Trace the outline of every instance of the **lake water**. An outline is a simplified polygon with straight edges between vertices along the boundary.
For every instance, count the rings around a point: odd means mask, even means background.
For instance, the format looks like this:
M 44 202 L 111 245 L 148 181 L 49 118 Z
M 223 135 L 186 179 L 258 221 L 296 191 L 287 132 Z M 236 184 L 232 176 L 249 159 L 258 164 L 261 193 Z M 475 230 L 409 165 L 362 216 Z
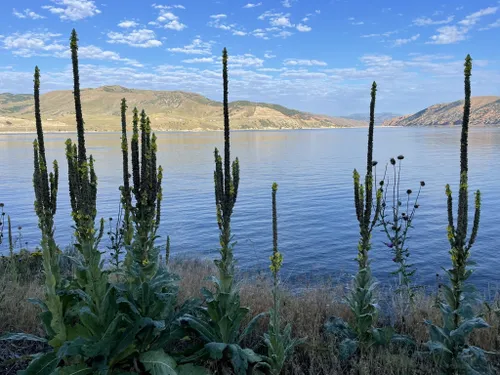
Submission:
M 232 156 L 240 158 L 241 177 L 239 197 L 234 210 L 233 232 L 238 243 L 235 250 L 239 266 L 245 270 L 266 270 L 272 246 L 271 221 L 271 186 L 274 181 L 278 182 L 279 244 L 285 257 L 284 274 L 288 278 L 336 276 L 355 272 L 358 231 L 353 205 L 352 171 L 355 167 L 364 173 L 367 129 L 331 129 L 323 130 L 232 132 Z M 448 253 L 445 184 L 450 183 L 456 197 L 458 181 L 460 129 L 412 128 L 376 128 L 374 158 L 382 165 L 400 154 L 405 155 L 402 188 L 417 190 L 421 179 L 426 181 L 409 243 L 419 282 L 432 286 L 442 267 L 450 264 Z M 215 146 L 222 147 L 222 132 L 190 133 L 159 133 L 158 161 L 164 168 L 162 219 L 160 234 L 164 240 L 170 234 L 172 254 L 213 258 L 217 256 L 218 234 L 215 216 L 213 184 L 213 151 Z M 472 251 L 478 269 L 472 280 L 481 287 L 500 282 L 500 259 L 498 247 L 498 232 L 500 228 L 500 129 L 473 129 L 470 133 L 470 172 L 471 206 L 474 189 L 480 189 L 483 197 L 481 225 L 477 242 Z M 32 142 L 35 134 L 1 134 L 0 139 L 0 201 L 11 216 L 14 227 L 22 226 L 23 242 L 33 249 L 39 238 L 36 216 L 33 211 L 32 164 Z M 118 187 L 121 182 L 120 134 L 114 133 L 87 134 L 88 153 L 94 154 L 99 181 L 98 194 L 98 216 L 106 218 L 116 216 L 119 199 Z M 67 137 L 77 138 L 72 134 L 47 134 L 46 142 L 48 160 L 58 159 L 61 168 L 59 203 L 56 220 L 57 241 L 62 245 L 70 243 L 72 230 L 67 185 L 67 167 L 64 155 L 64 142 Z M 372 264 L 377 279 L 388 280 L 395 266 L 388 248 L 382 242 L 384 238 L 377 229 L 373 239 Z M 4 242 L 0 251 L 6 254 L 7 248 Z

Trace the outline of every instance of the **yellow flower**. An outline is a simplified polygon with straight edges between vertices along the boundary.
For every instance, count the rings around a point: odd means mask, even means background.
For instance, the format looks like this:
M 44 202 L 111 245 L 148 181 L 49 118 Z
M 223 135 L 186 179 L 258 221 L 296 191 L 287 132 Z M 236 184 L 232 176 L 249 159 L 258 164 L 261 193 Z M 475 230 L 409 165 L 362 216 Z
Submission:
M 145 266 L 149 264 L 149 260 L 148 259 L 144 259 L 142 262 L 142 265 Z
M 275 252 L 270 258 L 271 262 L 270 268 L 273 273 L 278 273 L 282 265 L 283 261 L 283 255 L 278 251 L 279 252 Z

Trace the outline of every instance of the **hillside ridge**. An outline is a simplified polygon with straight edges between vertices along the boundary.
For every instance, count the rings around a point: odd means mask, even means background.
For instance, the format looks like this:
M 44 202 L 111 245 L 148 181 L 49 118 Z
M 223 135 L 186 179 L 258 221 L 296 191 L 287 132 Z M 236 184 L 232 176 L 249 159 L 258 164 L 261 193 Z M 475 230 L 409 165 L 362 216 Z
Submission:
M 387 120 L 383 122 L 382 126 L 456 126 L 461 125 L 462 121 L 464 100 L 458 100 L 453 102 L 436 104 L 426 108 L 414 114 L 406 115 Z M 493 127 L 500 126 L 500 96 L 477 96 L 471 98 L 471 108 L 470 125 L 478 127 L 485 126 L 489 126 Z
M 86 129 L 90 131 L 120 131 L 120 103 L 122 98 L 126 97 L 130 116 L 132 108 L 144 109 L 151 119 L 153 131 L 188 131 L 221 130 L 223 126 L 222 103 L 207 98 L 199 94 L 182 91 L 165 91 L 132 89 L 117 85 L 82 89 L 81 97 Z M 353 127 L 368 126 L 365 122 L 356 120 L 309 113 L 296 110 L 275 104 L 237 100 L 229 104 L 232 129 L 292 129 L 315 128 Z M 41 106 L 44 130 L 49 131 L 73 131 L 75 127 L 73 95 L 71 90 L 58 90 L 41 94 Z M 0 132 L 13 132 L 34 131 L 33 98 L 31 94 L 15 94 L 5 93 L 0 95 Z

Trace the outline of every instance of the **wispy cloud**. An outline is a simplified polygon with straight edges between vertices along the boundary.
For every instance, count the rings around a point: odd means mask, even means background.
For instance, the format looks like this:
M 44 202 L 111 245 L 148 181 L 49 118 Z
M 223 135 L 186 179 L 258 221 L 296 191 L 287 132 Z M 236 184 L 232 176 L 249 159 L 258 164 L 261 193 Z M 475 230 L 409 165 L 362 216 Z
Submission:
M 95 1 L 89 0 L 51 0 L 55 5 L 42 6 L 42 8 L 50 11 L 50 12 L 59 16 L 61 20 L 68 21 L 77 21 L 85 18 L 92 17 L 102 12 L 95 6 Z
M 454 19 L 454 16 L 450 16 L 445 19 L 439 20 L 434 20 L 428 17 L 420 17 L 413 20 L 413 25 L 417 26 L 421 26 L 438 25 L 447 24 L 451 23 Z
M 211 15 L 210 18 L 215 19 L 220 19 L 227 18 L 227 15 L 225 14 L 214 14 L 216 15 Z
M 174 53 L 192 54 L 197 55 L 212 55 L 211 49 L 214 42 L 210 41 L 211 42 L 205 42 L 200 39 L 202 38 L 196 37 L 192 43 L 183 47 L 168 48 L 167 50 Z
M 66 47 L 59 39 L 62 34 L 47 32 L 26 32 L 24 33 L 16 33 L 6 36 L 0 40 L 3 42 L 3 48 L 11 51 L 13 55 L 24 57 L 30 57 L 40 55 L 50 56 L 56 51 L 61 51 L 66 49 Z
M 243 8 L 247 8 L 246 9 L 258 7 L 262 5 L 262 2 L 258 2 L 260 3 L 248 3 L 244 6 L 243 7 Z
M 215 61 L 213 57 L 203 57 L 201 58 L 194 58 L 190 59 L 182 60 L 182 62 L 190 64 L 194 64 L 209 63 L 214 63 Z
M 159 15 L 155 21 L 149 23 L 150 25 L 159 26 L 164 27 L 162 28 L 178 31 L 183 31 L 188 26 L 181 22 L 179 17 L 170 10 L 173 9 L 185 9 L 184 6 L 180 5 L 166 6 L 153 4 L 153 8 L 158 9 L 159 11 Z
M 154 47 L 158 47 L 162 45 L 161 41 L 156 39 L 154 31 L 147 29 L 141 29 L 137 30 L 134 30 L 129 33 L 109 32 L 107 35 L 108 39 L 107 42 L 114 44 L 126 44 L 133 47 L 148 48 Z
M 298 1 L 296 0 L 282 0 L 282 2 L 281 2 L 283 7 L 287 8 L 291 8 L 294 2 Z
M 309 32 L 313 29 L 309 26 L 304 24 L 298 24 L 296 27 L 296 29 L 300 32 Z
M 138 23 L 134 21 L 130 20 L 126 20 L 121 22 L 116 26 L 123 28 L 129 28 L 138 26 Z
M 500 19 L 497 19 L 495 22 L 488 25 L 487 26 L 480 29 L 481 31 L 488 30 L 494 28 L 499 28 L 500 26 Z
M 467 16 L 456 25 L 450 26 L 445 26 L 437 29 L 437 34 L 430 37 L 428 44 L 453 44 L 467 39 L 467 35 L 472 28 L 479 22 L 482 17 L 495 14 L 499 7 L 488 7 L 473 13 Z
M 377 33 L 367 34 L 361 35 L 361 37 L 366 38 L 383 37 L 388 37 L 399 32 L 398 30 L 393 30 L 395 31 L 390 31 L 382 33 Z
M 459 24 L 468 27 L 474 26 L 481 18 L 485 16 L 494 14 L 498 11 L 498 7 L 487 7 L 489 8 L 482 9 L 478 11 L 467 16 L 466 18 L 459 22 Z
M 17 18 L 24 19 L 29 18 L 34 20 L 47 18 L 46 17 L 39 14 L 29 9 L 29 8 L 24 10 L 23 12 L 18 12 L 14 7 L 13 11 L 13 15 L 17 17 Z
M 323 61 L 316 60 L 300 59 L 286 59 L 283 64 L 286 66 L 327 66 L 327 63 Z
M 417 40 L 420 36 L 420 34 L 415 34 L 417 35 L 414 35 L 409 38 L 403 39 L 405 38 L 397 39 L 393 42 L 393 46 L 396 47 L 398 47 L 409 43 Z

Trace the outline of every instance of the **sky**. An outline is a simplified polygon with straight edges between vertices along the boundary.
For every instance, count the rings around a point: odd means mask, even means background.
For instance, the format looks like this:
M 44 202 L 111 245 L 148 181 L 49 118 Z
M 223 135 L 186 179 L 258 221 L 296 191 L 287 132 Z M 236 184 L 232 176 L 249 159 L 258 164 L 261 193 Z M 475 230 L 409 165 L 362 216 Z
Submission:
M 248 100 L 275 103 L 299 110 L 336 116 L 368 112 L 372 80 L 378 83 L 377 111 L 403 114 L 416 112 L 430 105 L 463 98 L 463 60 L 469 52 L 474 60 L 472 83 L 472 95 L 500 95 L 500 0 L 457 1 L 345 0 L 179 0 L 154 2 L 147 0 L 2 0 L 0 4 L 0 92 L 32 93 L 33 69 L 38 64 L 42 75 L 42 91 L 70 89 L 72 85 L 69 46 L 69 37 L 73 27 L 79 34 L 80 79 L 82 88 L 115 85 L 141 89 L 191 91 L 221 101 L 221 50 L 227 46 L 229 54 L 230 100 Z

